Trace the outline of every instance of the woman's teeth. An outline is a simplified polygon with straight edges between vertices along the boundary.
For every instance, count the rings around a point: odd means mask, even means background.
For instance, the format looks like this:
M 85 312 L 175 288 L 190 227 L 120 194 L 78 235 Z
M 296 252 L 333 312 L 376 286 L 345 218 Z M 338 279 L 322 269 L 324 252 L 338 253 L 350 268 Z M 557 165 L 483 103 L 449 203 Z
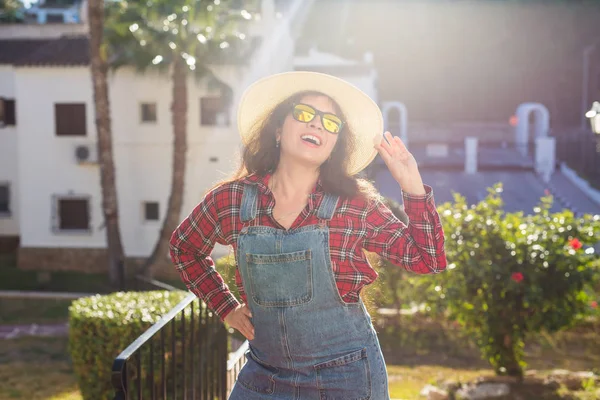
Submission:
M 307 141 L 314 144 L 318 145 L 322 144 L 321 143 L 320 139 L 315 136 L 311 135 L 304 135 L 300 138 L 302 138 L 302 140 Z

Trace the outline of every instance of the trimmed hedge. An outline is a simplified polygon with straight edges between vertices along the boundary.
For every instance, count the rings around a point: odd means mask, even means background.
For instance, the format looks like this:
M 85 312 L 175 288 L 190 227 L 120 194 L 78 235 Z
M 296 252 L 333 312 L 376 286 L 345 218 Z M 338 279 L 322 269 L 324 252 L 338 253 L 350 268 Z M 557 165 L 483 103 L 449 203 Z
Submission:
M 183 291 L 153 291 L 149 292 L 121 292 L 108 295 L 98 295 L 79 299 L 73 302 L 69 309 L 69 349 L 80 390 L 85 400 L 112 400 L 114 393 L 111 383 L 111 370 L 113 362 L 118 354 L 186 297 L 190 293 Z M 169 325 L 169 329 L 165 329 L 166 351 L 165 356 L 168 379 L 172 382 L 171 363 L 169 359 L 171 355 L 171 330 Z M 154 366 L 155 386 L 160 374 L 159 369 L 161 356 L 158 339 L 154 349 Z M 142 354 L 142 370 L 146 375 L 149 370 L 149 349 Z M 178 315 L 176 330 L 177 353 L 181 355 L 181 331 L 179 327 L 180 318 Z M 200 313 L 199 300 L 195 300 L 195 314 Z M 187 321 L 192 314 L 188 306 L 185 313 Z M 186 329 L 186 341 L 190 336 L 190 330 Z M 147 391 L 150 384 L 144 374 L 143 379 L 148 382 Z

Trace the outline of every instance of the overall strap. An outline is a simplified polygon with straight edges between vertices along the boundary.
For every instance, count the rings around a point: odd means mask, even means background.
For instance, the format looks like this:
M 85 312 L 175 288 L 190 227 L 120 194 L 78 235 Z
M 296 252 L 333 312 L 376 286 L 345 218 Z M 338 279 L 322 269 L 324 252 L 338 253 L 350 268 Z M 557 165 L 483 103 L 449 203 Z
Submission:
M 328 193 L 326 193 L 323 198 L 321 202 L 320 206 L 318 210 L 317 217 L 322 220 L 330 220 L 333 216 L 335 212 L 339 197 Z
M 258 190 L 257 185 L 251 184 L 245 184 L 244 187 L 241 206 L 240 207 L 240 217 L 242 222 L 247 222 L 255 219 L 257 215 L 258 197 Z

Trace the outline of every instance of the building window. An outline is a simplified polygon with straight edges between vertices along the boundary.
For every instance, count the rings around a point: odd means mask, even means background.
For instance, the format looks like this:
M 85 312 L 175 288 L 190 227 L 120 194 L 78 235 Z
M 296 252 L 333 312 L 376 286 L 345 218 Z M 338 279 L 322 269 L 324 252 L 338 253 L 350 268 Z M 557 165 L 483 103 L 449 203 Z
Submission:
M 3 184 L 0 184 L 0 215 L 9 215 L 10 213 L 10 188 L 9 184 L 5 183 L 1 183 Z
M 90 231 L 90 219 L 89 198 L 85 197 L 55 197 L 55 218 L 54 229 L 60 231 Z
M 156 103 L 142 103 L 141 106 L 141 122 L 156 122 L 157 120 L 157 107 Z
M 204 97 L 200 99 L 200 122 L 202 126 L 229 126 L 230 123 L 229 118 L 229 113 L 224 99 L 220 97 Z
M 86 136 L 86 108 L 84 103 L 63 103 L 61 104 L 55 104 L 55 112 L 56 136 Z
M 15 100 L 11 99 L 0 98 L 0 127 L 5 126 L 12 126 L 16 125 L 16 119 Z
M 65 16 L 62 14 L 47 14 L 46 17 L 46 22 L 49 23 L 65 23 Z
M 157 202 L 145 202 L 144 205 L 144 217 L 146 221 L 158 221 L 159 219 L 159 203 Z

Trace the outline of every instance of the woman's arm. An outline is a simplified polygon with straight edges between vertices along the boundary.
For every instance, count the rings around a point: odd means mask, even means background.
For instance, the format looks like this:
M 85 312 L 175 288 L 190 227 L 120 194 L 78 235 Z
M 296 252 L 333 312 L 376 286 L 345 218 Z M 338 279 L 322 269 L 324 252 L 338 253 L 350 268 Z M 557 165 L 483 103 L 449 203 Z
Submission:
M 367 250 L 375 253 L 395 264 L 415 273 L 425 274 L 442 272 L 446 267 L 447 263 L 444 246 L 445 241 L 444 234 L 439 215 L 436 208 L 431 187 L 424 185 L 425 195 L 415 195 L 403 192 L 404 208 L 409 220 L 408 225 L 399 220 L 385 204 L 378 200 L 371 203 L 367 211 L 366 221 L 367 231 L 363 246 Z
M 436 208 L 431 187 L 423 184 L 415 158 L 408 150 L 400 138 L 392 136 L 389 132 L 385 132 L 384 137 L 375 146 L 391 173 L 402 189 L 404 201 L 404 208 L 409 220 L 408 226 L 395 217 L 391 211 L 379 200 L 372 202 L 367 215 L 367 236 L 364 243 L 364 248 L 370 251 L 374 251 L 395 264 L 402 266 L 408 270 L 419 273 L 438 273 L 445 269 L 447 263 L 444 247 L 444 234 L 439 215 Z
M 201 203 L 197 205 L 191 213 L 178 227 L 172 234 L 170 242 L 170 256 L 186 287 L 200 298 L 223 320 L 233 310 L 237 308 L 240 304 L 231 292 L 221 276 L 215 269 L 214 262 L 210 255 L 216 242 L 225 244 L 217 214 L 217 206 L 213 191 L 205 196 Z

